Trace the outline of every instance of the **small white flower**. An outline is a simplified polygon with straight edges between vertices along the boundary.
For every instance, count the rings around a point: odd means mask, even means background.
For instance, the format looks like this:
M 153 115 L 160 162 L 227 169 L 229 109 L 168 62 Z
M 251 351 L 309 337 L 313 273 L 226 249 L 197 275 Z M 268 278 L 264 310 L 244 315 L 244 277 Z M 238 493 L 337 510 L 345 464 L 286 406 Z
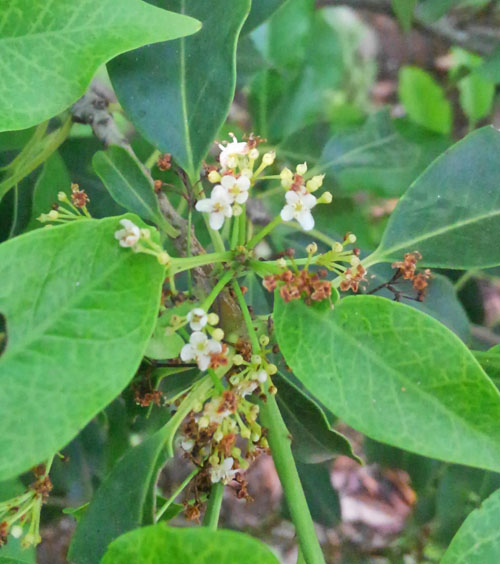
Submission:
M 257 382 L 250 380 L 243 380 L 236 386 L 234 390 L 236 394 L 244 398 L 248 395 L 252 394 L 257 388 L 258 386 Z
M 311 209 L 317 204 L 316 197 L 308 193 L 304 194 L 290 190 L 285 195 L 286 203 L 281 212 L 281 218 L 285 221 L 291 221 L 292 219 L 296 219 L 304 230 L 308 231 L 314 227 L 314 219 L 311 213 Z
M 250 179 L 246 176 L 241 176 L 237 178 L 231 175 L 224 175 L 221 180 L 221 185 L 227 192 L 232 203 L 242 204 L 246 202 L 248 198 L 248 193 L 250 186 Z
M 232 216 L 231 199 L 226 189 L 220 185 L 216 185 L 212 191 L 211 197 L 198 201 L 195 207 L 197 211 L 210 213 L 210 218 L 209 223 L 211 228 L 218 231 L 223 225 L 225 218 L 229 218 Z
M 131 221 L 127 219 L 121 219 L 120 223 L 123 227 L 123 229 L 119 230 L 114 233 L 115 238 L 119 241 L 120 246 L 125 247 L 134 247 L 138 242 L 141 236 L 141 232 L 140 228 Z
M 246 142 L 238 142 L 236 137 L 232 134 L 230 134 L 233 140 L 234 141 L 225 145 L 219 145 L 221 152 L 219 156 L 219 161 L 223 169 L 230 168 L 234 168 L 237 164 L 237 155 L 243 155 L 248 153 L 248 146 Z
M 215 423 L 220 424 L 227 417 L 231 414 L 231 411 L 227 409 L 220 410 L 221 402 L 221 398 L 214 398 L 207 403 L 204 408 L 203 416 L 208 418 L 209 423 Z
M 261 383 L 265 383 L 268 377 L 266 370 L 262 369 L 256 372 L 254 372 L 251 376 L 252 380 L 255 380 Z
M 229 483 L 233 477 L 238 471 L 238 469 L 233 469 L 234 459 L 231 457 L 226 457 L 222 463 L 215 465 L 210 468 L 210 477 L 212 483 L 216 483 L 221 481 L 225 484 Z
M 208 316 L 206 312 L 201 308 L 195 308 L 187 314 L 187 320 L 190 324 L 190 328 L 194 331 L 200 331 L 208 322 Z
M 196 331 L 191 334 L 189 343 L 183 346 L 181 350 L 180 357 L 182 361 L 187 362 L 194 360 L 196 361 L 200 370 L 205 371 L 209 367 L 212 354 L 220 353 L 222 351 L 222 347 L 221 343 L 207 337 L 203 332 Z

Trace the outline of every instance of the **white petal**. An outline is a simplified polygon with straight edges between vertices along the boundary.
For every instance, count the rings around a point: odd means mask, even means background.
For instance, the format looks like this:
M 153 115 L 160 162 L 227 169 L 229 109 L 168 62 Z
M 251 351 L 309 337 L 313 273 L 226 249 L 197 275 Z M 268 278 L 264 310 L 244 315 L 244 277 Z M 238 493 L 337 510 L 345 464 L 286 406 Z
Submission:
M 290 190 L 286 192 L 285 196 L 286 202 L 290 205 L 296 204 L 300 199 L 300 196 L 299 196 L 296 191 Z
M 248 191 L 241 191 L 235 198 L 235 202 L 241 204 L 245 203 L 248 199 Z
M 122 230 L 119 230 L 114 233 L 114 237 L 118 240 L 119 240 L 125 237 L 126 235 L 126 230 L 124 229 L 120 229 Z
M 298 213 L 297 219 L 302 228 L 306 231 L 311 230 L 314 226 L 314 219 L 310 211 L 306 210 L 304 210 Z
M 236 181 L 236 183 L 240 189 L 245 191 L 250 189 L 250 181 L 248 177 L 246 176 L 240 176 Z
M 227 472 L 231 470 L 234 463 L 234 459 L 232 457 L 228 457 L 227 456 L 221 465 L 224 471 Z
M 228 190 L 233 187 L 236 181 L 236 179 L 231 175 L 223 175 L 221 181 L 220 180 L 220 185 L 227 190 Z
M 305 208 L 312 209 L 316 204 L 316 197 L 309 193 L 308 193 L 304 195 L 303 194 L 302 199 Z
M 220 212 L 215 212 L 217 213 L 211 213 L 210 216 L 209 223 L 211 228 L 215 230 L 219 230 L 222 226 L 224 222 L 224 214 Z
M 223 186 L 219 184 L 220 185 L 216 185 L 212 191 L 211 196 L 211 200 L 214 201 L 227 201 L 228 197 L 227 191 Z
M 197 359 L 198 366 L 201 371 L 204 371 L 208 369 L 211 360 L 210 356 L 202 354 L 198 354 Z
M 220 353 L 222 350 L 222 344 L 214 339 L 210 339 L 207 343 L 207 349 L 206 347 L 207 352 L 212 354 L 216 353 Z
M 226 205 L 228 206 L 225 206 L 222 212 L 225 217 L 228 218 L 232 217 L 233 213 L 232 207 L 230 205 Z
M 193 346 L 197 346 L 203 343 L 206 343 L 208 339 L 206 335 L 204 333 L 197 331 L 196 331 L 191 334 L 190 338 L 190 342 Z
M 280 215 L 284 222 L 285 221 L 290 221 L 294 218 L 295 212 L 294 208 L 290 205 L 285 205 L 281 211 Z
M 130 220 L 126 219 L 122 219 L 119 223 L 127 230 L 131 230 L 135 227 L 136 227 L 134 223 Z
M 187 362 L 194 359 L 195 357 L 195 352 L 194 347 L 190 344 L 185 344 L 181 350 L 180 357 L 182 361 Z
M 209 197 L 205 199 L 200 200 L 196 203 L 195 208 L 196 210 L 202 212 L 211 212 L 213 205 L 212 201 Z

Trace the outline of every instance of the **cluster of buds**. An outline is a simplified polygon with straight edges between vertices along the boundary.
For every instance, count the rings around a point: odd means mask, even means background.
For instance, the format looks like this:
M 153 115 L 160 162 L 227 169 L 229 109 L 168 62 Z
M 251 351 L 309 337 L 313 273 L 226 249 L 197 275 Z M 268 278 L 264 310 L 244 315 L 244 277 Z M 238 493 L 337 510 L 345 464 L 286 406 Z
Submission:
M 210 227 L 215 230 L 219 230 L 223 225 L 225 220 L 232 217 L 241 215 L 243 210 L 242 206 L 247 200 L 249 196 L 249 191 L 265 168 L 273 164 L 275 157 L 275 152 L 267 152 L 262 156 L 260 164 L 255 168 L 260 155 L 257 145 L 264 140 L 251 136 L 247 141 L 239 142 L 234 135 L 230 134 L 234 141 L 218 146 L 221 150 L 219 157 L 220 169 L 214 168 L 208 173 L 208 180 L 215 185 L 209 198 L 205 198 L 198 201 L 195 206 L 198 211 L 210 214 L 209 221 Z
M 285 302 L 289 302 L 293 300 L 304 299 L 305 303 L 309 305 L 313 302 L 318 302 L 331 299 L 331 282 L 323 279 L 327 273 L 324 269 L 320 269 L 317 273 L 310 272 L 306 269 L 294 272 L 288 268 L 279 274 L 266 276 L 263 282 L 264 287 L 269 291 L 274 291 L 278 286 L 280 295 Z
M 188 324 L 192 331 L 188 343 L 183 346 L 180 353 L 180 357 L 183 362 L 195 362 L 201 371 L 205 371 L 210 368 L 214 369 L 228 364 L 227 353 L 227 345 L 223 343 L 224 333 L 222 329 L 213 327 L 219 323 L 218 315 L 214 313 L 207 313 L 201 308 L 197 307 L 190 311 L 186 317 L 172 316 L 170 321 L 170 325 L 166 330 L 168 335 Z
M 156 163 L 159 170 L 164 171 L 168 170 L 171 168 L 172 164 L 171 159 L 172 159 L 171 154 L 167 153 L 163 154 L 161 154 L 158 158 Z
M 36 479 L 24 493 L 6 501 L 0 502 L 0 547 L 7 543 L 9 534 L 15 538 L 22 538 L 21 545 L 25 548 L 39 544 L 41 540 L 39 532 L 40 518 L 40 514 L 43 503 L 47 500 L 52 487 L 45 465 L 41 465 L 32 469 Z
M 431 274 L 430 269 L 426 269 L 422 272 L 417 272 L 417 264 L 420 259 L 421 261 L 422 256 L 417 250 L 404 255 L 403 261 L 393 262 L 392 267 L 398 269 L 395 275 L 396 279 L 402 277 L 403 279 L 411 281 L 413 286 L 417 293 L 417 300 L 421 302 L 424 298 L 427 290 L 429 280 L 431 279 Z
M 42 223 L 64 223 L 70 221 L 92 217 L 88 211 L 87 206 L 90 200 L 85 191 L 80 189 L 78 184 L 73 183 L 71 186 L 71 195 L 69 196 L 63 191 L 58 192 L 58 203 L 54 203 L 53 208 L 47 213 L 43 213 L 36 219 Z
M 280 176 L 282 187 L 286 190 L 285 199 L 286 203 L 282 209 L 280 214 L 283 221 L 288 221 L 297 220 L 303 230 L 308 231 L 314 227 L 314 220 L 311 210 L 318 204 L 329 204 L 332 200 L 332 196 L 330 192 L 324 192 L 318 199 L 312 194 L 322 186 L 323 180 L 325 175 L 317 175 L 306 181 L 304 176 L 307 172 L 307 165 L 304 161 L 304 163 L 297 165 L 295 174 L 287 168 L 282 169 Z
M 160 264 L 167 265 L 170 263 L 171 259 L 168 253 L 157 243 L 152 240 L 150 228 L 140 228 L 129 219 L 122 219 L 119 223 L 123 227 L 114 233 L 115 238 L 119 241 L 120 246 L 126 248 L 131 248 L 132 252 L 149 254 L 155 256 Z
M 249 461 L 268 448 L 267 440 L 263 435 L 263 431 L 257 420 L 260 407 L 246 398 L 254 394 L 263 395 L 267 389 L 271 393 L 276 393 L 276 388 L 270 384 L 270 376 L 278 371 L 275 365 L 268 362 L 266 356 L 269 351 L 265 348 L 269 342 L 268 336 L 261 336 L 260 341 L 262 348 L 260 354 L 255 354 L 246 359 L 240 354 L 235 354 L 232 360 L 233 365 L 226 376 L 227 388 L 220 392 L 215 391 L 205 404 L 198 405 L 188 417 L 182 429 L 180 440 L 180 446 L 196 465 L 202 467 L 212 483 L 222 482 L 226 485 L 245 471 L 249 465 Z
M 339 286 L 342 291 L 352 290 L 354 292 L 358 292 L 360 281 L 365 281 L 366 270 L 361 263 L 359 256 L 360 252 L 360 248 L 346 248 L 356 243 L 356 236 L 352 233 L 346 233 L 342 242 L 337 242 L 333 245 L 331 250 L 315 259 L 316 264 L 323 266 L 339 275 L 341 280 Z

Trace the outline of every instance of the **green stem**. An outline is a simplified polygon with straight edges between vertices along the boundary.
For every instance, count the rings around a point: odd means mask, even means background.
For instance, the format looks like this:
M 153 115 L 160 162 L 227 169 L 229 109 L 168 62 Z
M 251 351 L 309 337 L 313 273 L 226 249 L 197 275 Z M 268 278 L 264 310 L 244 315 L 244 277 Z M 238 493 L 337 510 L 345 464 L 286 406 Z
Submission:
M 222 502 L 224 490 L 224 485 L 221 481 L 212 485 L 211 491 L 203 521 L 203 526 L 207 527 L 214 531 L 217 530 L 218 523 Z
M 222 290 L 230 281 L 234 277 L 235 273 L 235 269 L 230 269 L 221 277 L 217 283 L 213 288 L 210 293 L 204 301 L 201 307 L 204 311 L 208 311 L 219 294 Z
M 305 230 L 300 229 L 303 233 L 307 234 L 331 247 L 335 247 L 333 246 L 336 245 L 337 241 L 318 230 L 316 229 L 312 229 L 308 231 L 303 231 Z
M 247 244 L 247 249 L 253 249 L 257 244 L 257 243 L 270 233 L 273 229 L 282 223 L 282 220 L 280 216 L 278 216 L 275 218 L 258 232 Z
M 200 468 L 195 468 L 184 480 L 168 499 L 164 504 L 159 510 L 156 515 L 155 522 L 158 522 L 166 511 L 184 489 L 187 486 L 194 476 L 200 472 Z
M 150 155 L 146 161 L 144 166 L 148 169 L 151 170 L 156 163 L 161 153 L 159 150 L 154 150 L 151 155 Z
M 210 253 L 198 255 L 192 257 L 178 258 L 174 258 L 171 263 L 171 268 L 176 274 L 194 268 L 217 263 L 230 261 L 233 257 L 232 251 L 224 251 L 222 252 Z
M 467 282 L 477 274 L 477 270 L 473 269 L 472 269 L 468 271 L 467 271 L 458 278 L 454 284 L 455 291 L 458 292 L 464 287 Z
M 242 246 L 244 246 L 246 241 L 246 227 L 247 223 L 246 212 L 246 205 L 243 205 L 243 211 L 241 215 L 239 216 L 238 221 L 239 231 L 238 244 Z
M 187 258 L 191 258 L 191 249 L 192 243 L 191 245 L 192 233 L 192 207 L 189 205 L 188 216 L 187 242 L 186 254 Z M 188 291 L 191 296 L 192 294 L 192 278 L 191 273 L 192 272 L 188 271 Z
M 291 449 L 290 435 L 279 410 L 275 396 L 266 392 L 266 401 L 260 403 L 260 411 L 261 421 L 268 431 L 267 437 L 276 469 L 282 485 L 293 522 L 295 526 L 299 541 L 300 549 L 306 564 L 326 564 L 316 534 L 305 496 L 295 464 Z M 260 348 L 257 336 L 254 331 L 251 317 L 243 295 L 236 281 L 233 281 L 233 287 L 247 327 L 254 354 L 260 354 Z
M 233 250 L 238 246 L 239 234 L 239 217 L 233 217 L 233 221 L 230 246 Z

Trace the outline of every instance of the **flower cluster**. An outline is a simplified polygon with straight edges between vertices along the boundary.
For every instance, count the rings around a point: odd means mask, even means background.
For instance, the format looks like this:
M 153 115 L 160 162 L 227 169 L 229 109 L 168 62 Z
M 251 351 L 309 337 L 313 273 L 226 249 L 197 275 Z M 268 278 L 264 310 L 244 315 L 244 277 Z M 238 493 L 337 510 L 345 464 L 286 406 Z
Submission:
M 171 319 L 171 325 L 167 329 L 167 333 L 178 330 L 188 323 L 192 331 L 188 343 L 184 345 L 180 353 L 180 357 L 183 362 L 196 362 L 200 371 L 205 371 L 210 368 L 214 369 L 227 364 L 227 345 L 221 342 L 224 336 L 222 329 L 212 327 L 218 324 L 219 319 L 216 313 L 207 314 L 202 308 L 197 307 L 190 311 L 185 318 L 176 316 Z
M 71 186 L 71 194 L 69 198 L 65 192 L 61 191 L 58 194 L 58 203 L 53 203 L 53 209 L 47 213 L 43 213 L 36 219 L 42 223 L 64 223 L 70 221 L 92 217 L 88 211 L 87 206 L 90 200 L 85 191 L 81 189 L 78 184 L 73 183 Z
M 398 261 L 393 263 L 391 267 L 399 269 L 393 278 L 403 277 L 403 279 L 411 281 L 413 286 L 417 293 L 417 300 L 422 302 L 427 292 L 428 282 L 432 278 L 430 269 L 426 269 L 422 272 L 417 272 L 417 264 L 420 259 L 421 261 L 422 256 L 417 250 L 404 255 L 403 261 Z
M 215 185 L 209 198 L 205 198 L 198 201 L 195 206 L 198 211 L 210 214 L 209 221 L 210 227 L 215 230 L 219 230 L 226 219 L 242 214 L 242 206 L 247 200 L 249 196 L 249 190 L 263 170 L 274 162 L 275 152 L 269 152 L 264 154 L 258 167 L 254 170 L 255 166 L 260 154 L 257 146 L 263 140 L 250 136 L 249 141 L 240 142 L 231 134 L 233 141 L 224 145 L 219 145 L 221 152 L 219 156 L 220 169 L 213 168 L 208 174 L 209 181 Z
M 322 186 L 324 175 L 313 176 L 310 180 L 306 181 L 304 176 L 307 171 L 307 165 L 304 161 L 304 163 L 297 165 L 295 174 L 287 168 L 283 169 L 280 174 L 281 184 L 286 191 L 285 198 L 286 202 L 280 214 L 283 221 L 291 221 L 295 219 L 305 231 L 311 230 L 314 226 L 314 220 L 311 211 L 318 203 L 331 203 L 332 197 L 331 192 L 324 192 L 318 200 L 312 193 L 317 191 Z
M 279 292 L 284 301 L 288 302 L 293 300 L 304 299 L 307 305 L 313 301 L 319 302 L 331 298 L 331 282 L 327 280 L 323 280 L 327 273 L 324 269 L 320 269 L 317 273 L 310 272 L 306 269 L 294 272 L 290 269 L 286 269 L 279 274 L 266 276 L 263 283 L 264 287 L 269 291 L 274 291 L 275 288 L 279 287 Z
M 222 391 L 214 391 L 212 396 L 203 404 L 198 405 L 188 417 L 182 429 L 179 445 L 193 462 L 204 469 L 211 483 L 222 482 L 226 484 L 235 479 L 241 481 L 239 476 L 249 465 L 248 460 L 256 456 L 264 449 L 269 447 L 257 419 L 260 407 L 246 398 L 255 393 L 263 394 L 266 385 L 272 393 L 275 387 L 269 385 L 269 377 L 277 371 L 276 366 L 267 361 L 266 355 L 269 351 L 263 348 L 261 354 L 252 355 L 246 360 L 241 354 L 235 354 L 232 359 L 232 366 L 225 378 L 227 388 Z M 247 441 L 243 450 L 236 444 L 238 436 Z M 270 340 L 263 335 L 261 342 L 263 347 L 268 344 Z
M 149 254 L 155 256 L 160 264 L 164 265 L 168 265 L 171 259 L 167 252 L 157 243 L 151 239 L 151 231 L 147 228 L 140 228 L 129 219 L 122 219 L 119 223 L 123 227 L 114 233 L 115 238 L 119 241 L 120 246 L 126 248 L 130 248 L 133 252 Z
M 23 494 L 0 503 L 0 547 L 7 543 L 9 534 L 16 538 L 23 537 L 21 541 L 22 546 L 26 548 L 30 546 L 36 545 L 41 542 L 39 531 L 41 509 L 43 504 L 47 499 L 52 488 L 52 485 L 45 466 L 43 464 L 33 469 L 36 479 Z M 26 525 L 28 525 L 27 532 L 23 531 Z

